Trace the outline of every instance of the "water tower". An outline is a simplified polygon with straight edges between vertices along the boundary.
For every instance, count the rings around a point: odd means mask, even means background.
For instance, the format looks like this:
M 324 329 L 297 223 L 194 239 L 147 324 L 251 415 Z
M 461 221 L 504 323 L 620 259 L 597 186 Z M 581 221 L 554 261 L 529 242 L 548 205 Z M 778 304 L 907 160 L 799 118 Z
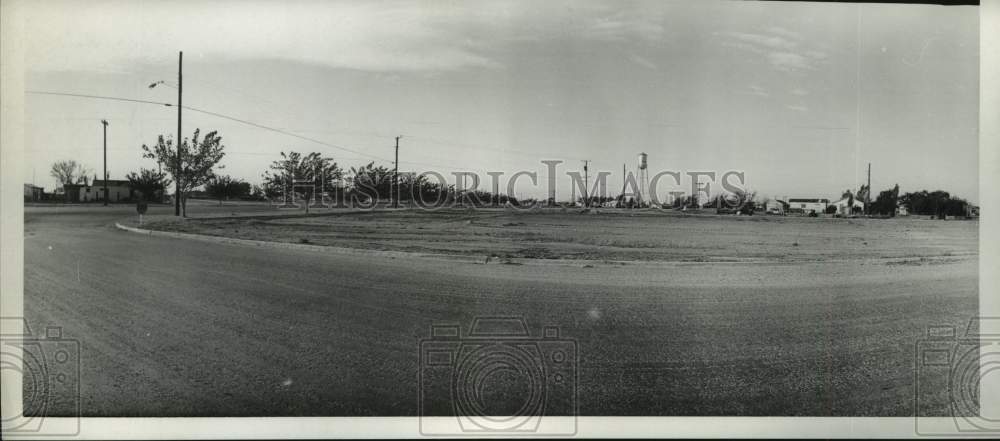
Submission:
M 642 151 L 638 156 L 637 174 L 638 186 L 639 186 L 638 191 L 637 200 L 642 207 L 646 205 L 647 194 L 649 185 L 648 180 L 647 161 L 648 155 Z

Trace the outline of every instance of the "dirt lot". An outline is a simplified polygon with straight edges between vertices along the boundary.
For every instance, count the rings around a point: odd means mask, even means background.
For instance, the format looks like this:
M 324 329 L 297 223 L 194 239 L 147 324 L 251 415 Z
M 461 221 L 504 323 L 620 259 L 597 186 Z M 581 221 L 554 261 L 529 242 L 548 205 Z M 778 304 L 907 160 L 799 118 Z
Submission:
M 203 218 L 171 223 L 171 207 L 153 207 L 147 221 L 160 227 L 245 237 L 373 248 L 551 257 L 515 265 L 485 265 L 474 259 L 393 258 L 376 253 L 320 253 L 295 247 L 266 247 L 243 243 L 220 243 L 132 233 L 114 229 L 113 222 L 135 217 L 133 207 L 59 207 L 25 210 L 25 315 L 36 330 L 53 324 L 81 343 L 80 398 L 83 414 L 93 416 L 258 416 L 265 415 L 410 416 L 418 414 L 419 341 L 428 338 L 431 324 L 458 323 L 466 330 L 475 317 L 522 317 L 535 337 L 543 326 L 557 326 L 561 336 L 578 343 L 577 412 L 581 415 L 714 415 L 911 416 L 915 412 L 917 343 L 931 326 L 953 326 L 961 331 L 978 310 L 977 222 L 906 219 L 878 220 L 692 216 L 657 212 L 581 214 L 573 213 L 438 212 L 342 213 L 310 218 L 253 218 L 270 213 L 265 207 L 202 206 L 190 210 Z M 921 415 L 942 415 L 949 410 L 947 375 L 920 381 Z M 615 261 L 611 259 L 661 259 L 673 261 Z M 544 254 L 523 251 L 532 247 L 550 250 Z
M 287 213 L 232 213 L 236 216 L 195 218 L 182 222 L 166 219 L 146 224 L 147 228 L 249 239 L 312 244 L 352 248 L 482 256 L 503 259 L 539 258 L 544 259 L 579 259 L 601 261 L 675 261 L 690 262 L 785 261 L 792 262 L 869 259 L 894 259 L 896 264 L 928 264 L 927 258 L 944 259 L 972 256 L 978 253 L 978 221 L 937 221 L 913 218 L 885 219 L 841 219 L 796 217 L 691 215 L 670 211 L 648 210 L 611 210 L 591 211 L 554 209 L 525 211 L 503 210 L 452 210 L 434 211 L 351 211 L 329 212 L 309 217 L 292 217 Z

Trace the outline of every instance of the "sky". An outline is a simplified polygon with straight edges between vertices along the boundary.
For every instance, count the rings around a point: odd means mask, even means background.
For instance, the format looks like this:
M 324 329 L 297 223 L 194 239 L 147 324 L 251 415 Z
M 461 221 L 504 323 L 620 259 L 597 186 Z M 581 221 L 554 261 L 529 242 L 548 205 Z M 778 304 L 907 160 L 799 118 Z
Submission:
M 556 172 L 558 199 L 570 197 L 568 171 L 580 171 L 583 160 L 590 160 L 590 175 L 607 170 L 609 194 L 622 186 L 622 167 L 634 173 L 639 152 L 648 153 L 649 173 L 742 170 L 747 185 L 763 197 L 836 197 L 864 182 L 869 161 L 874 194 L 898 183 L 902 192 L 939 189 L 978 202 L 979 11 L 976 6 L 710 1 L 215 1 L 135 1 L 33 1 L 26 26 L 25 176 L 50 191 L 56 182 L 48 173 L 54 160 L 75 159 L 99 174 L 102 164 L 102 118 L 108 121 L 108 168 L 112 180 L 155 162 L 141 157 L 141 146 L 176 133 L 176 107 L 39 94 L 39 90 L 176 103 L 178 51 L 183 51 L 183 104 L 299 135 L 293 136 L 190 110 L 183 112 L 183 133 L 219 131 L 227 148 L 220 172 L 259 184 L 261 174 L 282 151 L 323 152 L 346 168 L 372 162 L 391 167 L 396 136 L 400 136 L 400 171 L 435 171 L 448 177 L 457 170 L 479 173 L 489 191 L 488 171 L 504 172 L 501 189 L 510 175 L 521 170 L 540 172 L 537 187 L 522 177 L 515 195 L 541 197 L 547 195 L 545 160 L 563 160 Z M 665 177 L 659 191 L 690 190 L 691 180 L 685 175 L 678 186 Z

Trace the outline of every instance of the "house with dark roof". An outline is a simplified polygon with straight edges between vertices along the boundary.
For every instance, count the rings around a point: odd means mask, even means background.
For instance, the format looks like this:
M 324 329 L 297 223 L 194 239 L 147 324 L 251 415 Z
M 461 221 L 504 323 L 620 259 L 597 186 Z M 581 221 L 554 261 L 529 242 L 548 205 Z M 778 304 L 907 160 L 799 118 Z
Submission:
M 44 196 L 44 188 L 36 186 L 32 184 L 24 184 L 24 202 L 37 202 L 42 200 Z

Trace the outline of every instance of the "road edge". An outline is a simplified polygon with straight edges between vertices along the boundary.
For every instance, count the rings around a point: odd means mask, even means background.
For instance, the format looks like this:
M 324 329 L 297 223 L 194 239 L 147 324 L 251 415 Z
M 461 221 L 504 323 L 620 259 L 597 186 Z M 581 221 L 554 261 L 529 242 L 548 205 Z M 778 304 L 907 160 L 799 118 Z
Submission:
M 145 229 L 124 225 L 119 222 L 113 223 L 117 229 L 133 233 L 152 236 L 169 237 L 215 243 L 234 244 L 267 248 L 290 249 L 344 255 L 398 258 L 418 258 L 451 262 L 460 262 L 474 264 L 501 263 L 497 259 L 486 256 L 473 256 L 417 253 L 400 251 L 378 250 L 369 250 L 331 246 L 245 239 L 177 232 Z
M 234 238 L 230 237 L 145 229 L 129 226 L 116 221 L 114 224 L 117 229 L 133 233 L 164 237 L 170 237 L 214 243 L 233 244 L 263 248 L 298 250 L 347 256 L 357 256 L 378 257 L 394 259 L 420 259 L 451 263 L 462 263 L 480 265 L 512 265 L 553 266 L 579 268 L 636 266 L 655 267 L 697 266 L 718 264 L 735 265 L 789 265 L 803 262 L 749 259 L 734 261 L 730 260 L 710 261 L 614 261 L 575 259 L 504 258 L 495 256 L 425 253 L 385 250 L 372 250 L 325 245 L 305 244 Z M 954 261 L 969 258 L 971 255 L 951 255 L 949 256 L 917 256 L 867 259 L 869 263 L 884 264 L 919 264 Z M 856 259 L 844 259 L 833 261 L 850 262 Z

